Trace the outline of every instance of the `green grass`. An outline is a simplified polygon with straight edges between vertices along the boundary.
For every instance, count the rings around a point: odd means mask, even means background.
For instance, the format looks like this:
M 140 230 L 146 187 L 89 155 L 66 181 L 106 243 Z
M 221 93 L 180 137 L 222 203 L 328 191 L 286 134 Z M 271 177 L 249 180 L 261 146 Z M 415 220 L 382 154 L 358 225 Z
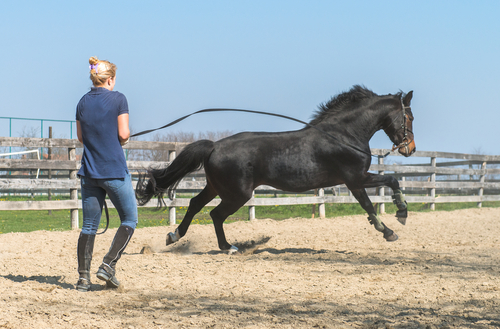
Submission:
M 28 232 L 40 230 L 57 231 L 71 230 L 70 210 L 52 210 L 50 215 L 48 210 L 21 210 L 19 211 L 0 211 L 0 233 L 17 232 Z M 295 217 L 310 218 L 314 211 L 315 217 L 319 217 L 318 206 L 310 205 L 286 205 L 282 206 L 256 206 L 256 218 L 270 218 L 278 220 Z M 165 226 L 169 225 L 169 214 L 168 209 L 157 210 L 153 208 L 139 208 L 139 217 L 138 228 L 146 227 Z M 325 204 L 325 210 L 328 217 L 346 216 L 366 213 L 358 204 Z M 437 211 L 447 211 L 478 207 L 474 201 L 470 203 L 445 203 L 434 205 Z M 193 224 L 208 224 L 212 222 L 209 214 L 213 207 L 205 207 L 193 218 Z M 248 220 L 248 207 L 243 207 L 234 214 L 228 218 L 226 222 Z M 47 196 L 36 196 L 32 198 L 25 197 L 1 196 L 0 201 L 25 201 L 29 200 L 38 201 L 47 200 Z M 109 209 L 110 217 L 110 228 L 115 228 L 120 225 L 119 216 L 115 209 Z M 409 211 L 430 211 L 427 204 L 413 203 L 409 205 Z M 178 207 L 176 211 L 177 223 L 181 221 L 186 212 L 187 207 Z M 500 202 L 484 202 L 482 207 L 500 207 Z M 386 213 L 396 213 L 396 207 L 392 204 L 386 204 Z M 100 230 L 104 229 L 106 221 L 104 214 L 101 220 Z M 81 227 L 83 211 L 79 210 L 79 227 Z M 57 196 L 51 200 L 60 200 L 69 198 Z

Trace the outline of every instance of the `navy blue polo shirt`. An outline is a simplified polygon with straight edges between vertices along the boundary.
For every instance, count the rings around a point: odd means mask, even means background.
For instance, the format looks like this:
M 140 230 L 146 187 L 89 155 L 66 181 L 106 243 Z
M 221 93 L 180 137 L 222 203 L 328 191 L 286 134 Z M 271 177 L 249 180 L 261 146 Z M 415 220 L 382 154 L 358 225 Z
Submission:
M 118 133 L 118 123 L 117 119 L 119 115 L 129 113 L 127 100 L 125 96 L 119 92 L 106 89 L 101 87 L 97 88 L 92 87 L 90 91 L 81 98 L 77 106 L 76 114 L 76 118 L 80 123 L 83 140 L 84 150 L 80 169 L 78 175 L 95 179 L 103 179 L 124 178 L 128 172 L 124 153 L 119 140 Z

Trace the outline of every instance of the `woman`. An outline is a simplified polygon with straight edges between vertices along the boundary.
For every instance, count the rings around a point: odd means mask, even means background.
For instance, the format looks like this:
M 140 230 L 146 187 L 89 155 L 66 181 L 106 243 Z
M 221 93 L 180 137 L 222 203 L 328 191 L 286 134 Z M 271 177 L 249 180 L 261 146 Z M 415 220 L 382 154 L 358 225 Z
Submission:
M 79 279 L 76 286 L 79 291 L 89 291 L 91 286 L 90 277 L 90 269 L 95 237 L 100 221 L 103 206 L 107 194 L 119 213 L 121 224 L 117 231 L 110 248 L 98 270 L 97 277 L 102 280 L 106 281 L 108 287 L 117 288 L 120 284 L 115 275 L 115 266 L 133 234 L 138 220 L 136 200 L 131 180 L 131 176 L 128 170 L 122 147 L 128 142 L 130 134 L 129 125 L 129 112 L 126 97 L 117 91 L 113 91 L 116 80 L 116 66 L 108 61 L 100 60 L 92 56 L 89 60 L 90 66 L 90 78 L 94 85 L 89 92 L 82 97 L 77 106 L 76 116 L 78 140 L 84 145 L 81 167 L 78 173 L 81 181 L 81 189 L 83 213 L 83 223 L 77 247 Z

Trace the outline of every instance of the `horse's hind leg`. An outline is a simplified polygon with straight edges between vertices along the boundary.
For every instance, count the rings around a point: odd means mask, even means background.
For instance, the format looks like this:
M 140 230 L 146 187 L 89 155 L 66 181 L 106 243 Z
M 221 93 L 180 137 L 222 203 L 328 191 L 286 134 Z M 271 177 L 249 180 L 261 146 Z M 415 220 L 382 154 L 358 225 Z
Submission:
M 223 227 L 223 224 L 226 218 L 234 213 L 245 204 L 246 200 L 239 202 L 222 200 L 222 201 L 217 207 L 212 210 L 210 214 L 212 218 L 216 233 L 218 241 L 219 247 L 222 250 L 227 251 L 231 254 L 238 251 L 238 248 L 228 243 L 226 239 Z
M 198 195 L 190 200 L 190 204 L 186 213 L 181 223 L 174 232 L 167 233 L 166 245 L 172 244 L 178 240 L 185 235 L 195 215 L 209 202 L 217 195 L 215 191 L 211 188 L 208 184 Z
M 395 233 L 384 224 L 377 215 L 372 203 L 369 198 L 367 193 L 365 189 L 351 189 L 351 191 L 362 207 L 369 215 L 368 219 L 371 224 L 374 225 L 375 229 L 383 233 L 384 237 L 387 241 L 395 241 L 399 238 Z

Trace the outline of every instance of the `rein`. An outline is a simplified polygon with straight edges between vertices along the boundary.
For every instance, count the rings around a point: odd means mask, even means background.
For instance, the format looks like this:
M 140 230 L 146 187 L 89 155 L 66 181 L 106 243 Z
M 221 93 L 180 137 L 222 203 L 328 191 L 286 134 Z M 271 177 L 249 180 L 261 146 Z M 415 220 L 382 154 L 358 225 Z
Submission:
M 294 121 L 303 124 L 316 130 L 328 136 L 340 144 L 342 144 L 362 153 L 375 157 L 386 157 L 391 153 L 389 152 L 382 156 L 374 155 L 356 146 L 345 143 L 340 141 L 332 135 L 310 124 L 295 118 L 279 114 L 267 112 L 250 110 L 242 109 L 218 108 L 211 108 L 209 109 L 203 109 L 192 113 L 175 120 L 165 125 L 158 128 L 146 130 L 140 132 L 132 135 L 129 137 L 135 137 L 139 136 L 162 129 L 169 127 L 193 115 L 201 113 L 212 112 L 220 112 L 224 111 L 253 113 L 278 117 Z M 406 121 L 405 108 L 403 104 L 403 110 L 405 134 L 405 139 L 407 134 L 406 129 Z
M 105 229 L 101 232 L 100 233 L 96 233 L 97 235 L 104 234 L 107 230 L 109 226 L 109 221 L 110 221 L 108 209 L 106 201 L 104 199 L 104 208 L 106 216 L 106 218 L 107 220 Z

